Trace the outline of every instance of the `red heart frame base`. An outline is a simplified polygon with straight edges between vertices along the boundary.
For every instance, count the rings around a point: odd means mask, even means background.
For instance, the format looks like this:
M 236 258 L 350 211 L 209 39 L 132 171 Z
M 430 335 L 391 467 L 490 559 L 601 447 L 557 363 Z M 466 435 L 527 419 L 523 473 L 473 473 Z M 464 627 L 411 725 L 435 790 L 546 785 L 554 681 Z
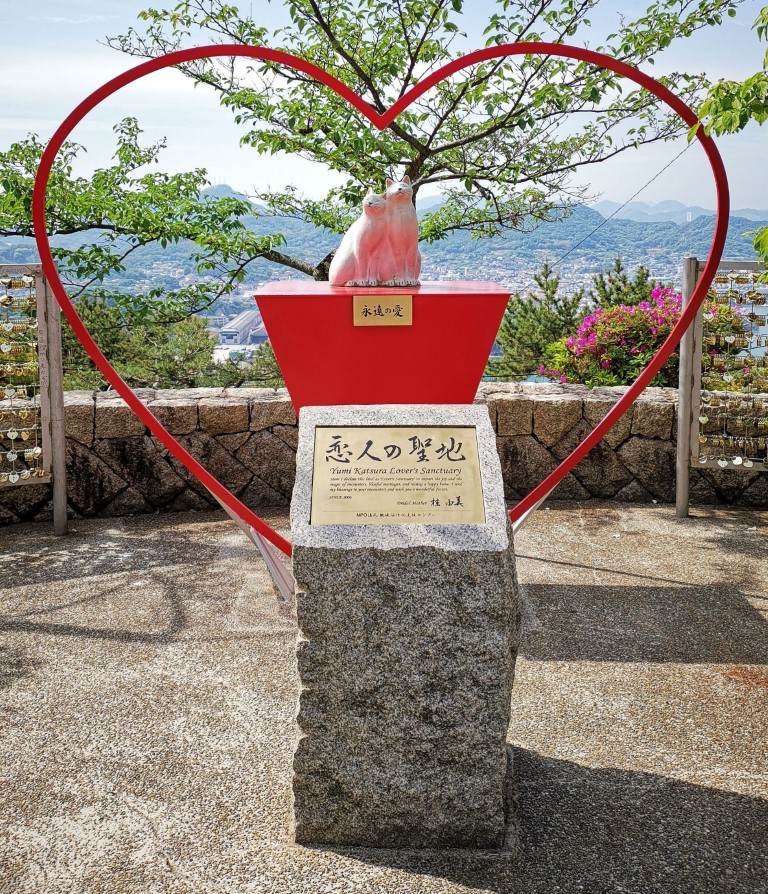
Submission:
M 464 404 L 473 402 L 508 302 L 509 291 L 493 283 L 449 282 L 427 283 L 408 289 L 389 287 L 371 288 L 335 287 L 326 282 L 292 281 L 266 284 L 257 291 L 256 300 L 273 349 L 296 412 L 303 406 L 394 404 Z M 382 296 L 408 295 L 412 305 L 412 318 L 409 326 L 385 325 L 358 326 L 353 322 L 353 297 L 362 293 L 372 308 Z
M 328 72 L 298 57 L 282 51 L 246 45 L 213 45 L 177 51 L 140 64 L 102 85 L 75 108 L 54 133 L 42 157 L 36 176 L 33 197 L 33 226 L 44 273 L 68 321 L 93 362 L 150 431 L 226 507 L 289 556 L 292 545 L 226 489 L 161 425 L 111 366 L 83 324 L 60 279 L 52 257 L 46 223 L 46 192 L 55 157 L 76 125 L 101 102 L 125 86 L 156 71 L 195 60 L 219 57 L 243 57 L 279 63 L 312 77 L 350 103 L 366 119 L 381 131 L 394 121 L 399 114 L 434 85 L 469 66 L 492 59 L 521 55 L 554 56 L 576 59 L 617 73 L 651 92 L 673 110 L 690 129 L 700 123 L 694 112 L 664 85 L 630 65 L 600 53 L 563 44 L 524 42 L 485 48 L 455 59 L 414 85 L 389 109 L 380 113 Z M 727 179 L 722 159 L 712 139 L 699 126 L 695 135 L 709 159 L 717 191 L 717 218 L 707 264 L 693 294 L 667 340 L 631 387 L 577 448 L 509 513 L 513 523 L 533 509 L 590 451 L 627 410 L 666 362 L 695 316 L 715 276 L 725 244 L 730 206 Z

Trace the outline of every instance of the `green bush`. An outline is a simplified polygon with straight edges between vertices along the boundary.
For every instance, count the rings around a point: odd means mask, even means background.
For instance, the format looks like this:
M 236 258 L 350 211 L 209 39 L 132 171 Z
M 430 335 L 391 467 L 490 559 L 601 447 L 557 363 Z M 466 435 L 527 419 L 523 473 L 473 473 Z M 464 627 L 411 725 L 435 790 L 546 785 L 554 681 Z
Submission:
M 632 383 L 647 365 L 666 339 L 679 318 L 681 307 L 681 296 L 669 288 L 658 286 L 651 291 L 650 301 L 642 301 L 635 305 L 621 305 L 596 309 L 582 320 L 575 335 L 560 339 L 548 347 L 546 363 L 539 368 L 539 374 L 558 381 L 583 383 L 591 387 L 602 385 L 623 385 Z M 677 383 L 679 356 L 676 351 L 653 380 L 653 385 L 672 385 Z

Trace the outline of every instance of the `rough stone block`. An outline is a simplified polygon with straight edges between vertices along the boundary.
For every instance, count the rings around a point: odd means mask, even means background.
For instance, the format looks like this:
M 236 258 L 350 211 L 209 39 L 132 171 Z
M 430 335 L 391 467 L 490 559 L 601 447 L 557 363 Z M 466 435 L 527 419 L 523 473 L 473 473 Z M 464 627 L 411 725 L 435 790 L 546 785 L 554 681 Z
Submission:
M 669 441 L 642 438 L 633 436 L 618 449 L 618 455 L 625 467 L 629 469 L 641 485 L 655 497 L 667 502 L 674 502 L 676 487 L 676 447 Z
M 592 429 L 603 419 L 616 403 L 620 395 L 613 395 L 606 397 L 598 395 L 593 392 L 585 396 L 583 407 L 584 418 L 589 424 Z M 606 434 L 603 439 L 608 446 L 615 449 L 630 436 L 634 406 L 631 406 Z M 608 389 L 598 389 L 602 391 Z
M 209 511 L 213 508 L 220 508 L 212 496 L 205 497 L 202 493 L 198 493 L 190 488 L 186 488 L 167 508 L 171 511 Z
M 540 397 L 546 395 L 553 395 L 558 396 L 565 393 L 563 385 L 547 382 L 521 382 L 519 385 L 521 393 L 534 397 Z
M 667 401 L 643 399 L 635 403 L 632 424 L 632 434 L 647 438 L 670 439 L 673 425 L 674 413 L 674 407 L 672 403 Z
M 118 494 L 126 488 L 126 482 L 120 477 L 101 459 L 87 448 L 74 441 L 67 441 L 67 497 L 72 506 L 79 515 L 86 516 L 94 515 L 109 503 L 113 501 Z
M 749 472 L 732 469 L 708 468 L 700 468 L 700 474 L 710 484 L 723 502 L 730 503 L 736 501 L 746 489 L 764 473 L 756 472 Z
M 153 388 L 136 388 L 131 390 L 142 402 L 146 403 L 154 399 L 157 395 L 162 393 Z M 111 401 L 120 398 L 115 390 L 110 387 L 104 391 L 94 391 L 94 397 L 97 403 L 104 401 Z
M 493 399 L 493 404 L 496 411 L 496 431 L 499 436 L 524 435 L 530 435 L 533 429 L 533 400 L 523 395 L 515 394 L 501 396 Z
M 128 487 L 123 491 L 110 503 L 97 514 L 102 517 L 115 517 L 128 516 L 152 512 L 153 508 L 136 488 Z
M 228 434 L 224 434 L 216 436 L 216 440 L 230 453 L 234 453 L 247 442 L 251 435 L 250 431 Z
M 11 515 L 5 521 L 12 522 L 17 520 L 26 521 L 34 519 L 50 499 L 52 490 L 51 485 L 47 484 L 26 484 L 19 486 L 6 486 L 0 489 L 0 498 L 6 514 Z
M 541 443 L 548 447 L 553 445 L 577 424 L 582 417 L 582 400 L 580 396 L 573 394 L 564 394 L 558 397 L 538 398 L 533 401 L 533 430 L 536 437 Z
M 155 392 L 153 399 L 162 400 L 181 400 L 187 402 L 196 402 L 203 399 L 222 397 L 224 388 L 211 387 L 209 388 L 162 389 Z
M 54 518 L 53 501 L 52 499 L 46 502 L 42 507 L 34 516 L 34 521 L 47 522 L 52 522 Z M 68 519 L 75 519 L 79 517 L 72 507 L 68 505 L 66 514 Z
M 145 427 L 123 400 L 115 397 L 101 398 L 97 398 L 95 413 L 95 439 L 108 438 L 122 438 L 145 434 Z
M 600 441 L 574 469 L 573 474 L 593 497 L 610 498 L 632 481 L 632 473 L 623 465 L 614 452 L 604 441 Z M 559 461 L 563 460 L 576 449 L 591 431 L 591 426 L 584 420 L 582 420 L 551 449 L 552 455 Z
M 512 500 L 521 495 L 526 495 L 542 482 L 547 475 L 555 469 L 558 463 L 548 450 L 533 437 L 529 436 L 497 437 L 497 448 L 501 464 L 506 498 Z M 571 473 L 558 486 L 552 495 L 552 499 L 589 499 L 591 495 Z
M 522 383 L 516 382 L 481 382 L 478 387 L 475 400 L 476 402 L 490 399 L 495 396 L 502 396 L 508 394 L 518 394 L 522 393 Z
M 157 389 L 151 388 L 136 388 L 132 389 L 134 393 L 142 402 L 147 403 L 155 399 L 162 392 Z M 111 392 L 99 392 L 96 394 L 108 394 Z
M 243 386 L 225 388 L 222 393 L 223 397 L 246 402 L 272 400 L 276 399 L 277 391 L 272 388 L 267 388 Z
M 209 472 L 231 491 L 237 495 L 250 481 L 252 476 L 250 471 L 237 460 L 212 437 L 202 432 L 193 432 L 192 434 L 181 437 L 180 441 L 187 451 Z M 209 495 L 203 485 L 174 458 L 170 459 L 175 471 L 194 490 L 207 499 Z
M 650 493 L 635 480 L 633 480 L 613 496 L 614 500 L 627 503 L 650 503 L 653 499 Z
M 289 505 L 289 500 L 282 494 L 275 490 L 255 475 L 243 492 L 239 495 L 239 499 L 248 507 L 254 509 L 265 506 L 285 506 Z
M 737 504 L 750 507 L 764 507 L 768 505 L 768 474 L 763 473 L 751 481 L 747 487 L 737 499 Z
M 691 504 L 700 505 L 715 505 L 722 502 L 720 498 L 710 483 L 703 477 L 698 469 L 691 469 L 689 473 L 689 499 Z
M 95 399 L 92 391 L 74 391 L 64 393 L 65 437 L 89 446 L 93 443 L 94 432 Z
M 262 400 L 254 401 L 251 405 L 250 429 L 254 431 L 260 431 L 278 425 L 296 425 L 296 415 L 291 401 L 286 397 L 276 397 L 269 400 Z
M 173 501 L 185 486 L 184 482 L 174 470 L 167 456 L 167 451 L 159 450 L 154 439 L 145 436 L 125 439 L 105 439 L 96 446 L 96 453 L 114 471 L 128 483 L 132 485 L 153 507 L 161 507 Z
M 19 517 L 8 509 L 0 502 L 0 525 L 14 524 L 19 521 Z M 0 495 L 0 501 L 3 499 L 3 495 Z
M 298 430 L 297 426 L 278 425 L 273 427 L 271 431 L 273 435 L 281 440 L 295 452 L 298 448 Z
M 247 401 L 222 398 L 204 398 L 198 402 L 199 422 L 201 429 L 211 434 L 223 434 L 247 431 L 249 427 L 249 410 Z
M 152 401 L 148 406 L 151 411 L 165 428 L 174 435 L 188 434 L 196 430 L 198 423 L 197 403 L 191 400 L 171 399 L 163 397 Z
M 284 501 L 290 501 L 296 474 L 296 455 L 294 450 L 281 438 L 266 430 L 255 432 L 247 442 L 236 453 L 237 459 L 274 491 L 280 494 Z
M 613 403 L 616 403 L 620 397 L 624 395 L 628 389 L 628 386 L 598 386 L 587 390 L 587 396 L 609 400 Z
M 300 632 L 297 653 L 301 687 L 298 722 L 302 734 L 294 758 L 295 841 L 306 844 L 388 847 L 501 847 L 505 835 L 506 743 L 519 622 L 518 599 L 511 534 L 507 521 L 494 435 L 484 407 L 398 407 L 390 408 L 306 408 L 302 411 L 297 482 L 292 504 L 293 561 Z M 486 525 L 309 525 L 314 424 L 478 425 Z

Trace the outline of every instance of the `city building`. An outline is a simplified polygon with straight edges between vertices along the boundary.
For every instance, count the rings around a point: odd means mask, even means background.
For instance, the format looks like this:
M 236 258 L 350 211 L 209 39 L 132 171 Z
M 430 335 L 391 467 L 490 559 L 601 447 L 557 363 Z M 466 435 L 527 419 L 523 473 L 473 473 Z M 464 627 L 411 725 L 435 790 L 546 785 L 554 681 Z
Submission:
M 225 346 L 236 345 L 262 344 L 268 337 L 258 310 L 248 310 L 242 312 L 229 322 L 222 326 L 220 330 L 220 344 Z

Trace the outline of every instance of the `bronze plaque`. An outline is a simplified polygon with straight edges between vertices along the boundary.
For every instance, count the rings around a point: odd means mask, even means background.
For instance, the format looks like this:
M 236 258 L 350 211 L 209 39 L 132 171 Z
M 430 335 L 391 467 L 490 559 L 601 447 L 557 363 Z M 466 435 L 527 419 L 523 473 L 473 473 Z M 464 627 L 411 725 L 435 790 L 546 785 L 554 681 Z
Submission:
M 311 516 L 311 525 L 348 524 L 485 524 L 485 517 L 476 430 L 475 426 L 385 426 L 318 426 L 315 431 Z
M 412 295 L 408 294 L 396 295 L 390 294 L 386 295 L 353 295 L 353 326 L 412 326 Z

